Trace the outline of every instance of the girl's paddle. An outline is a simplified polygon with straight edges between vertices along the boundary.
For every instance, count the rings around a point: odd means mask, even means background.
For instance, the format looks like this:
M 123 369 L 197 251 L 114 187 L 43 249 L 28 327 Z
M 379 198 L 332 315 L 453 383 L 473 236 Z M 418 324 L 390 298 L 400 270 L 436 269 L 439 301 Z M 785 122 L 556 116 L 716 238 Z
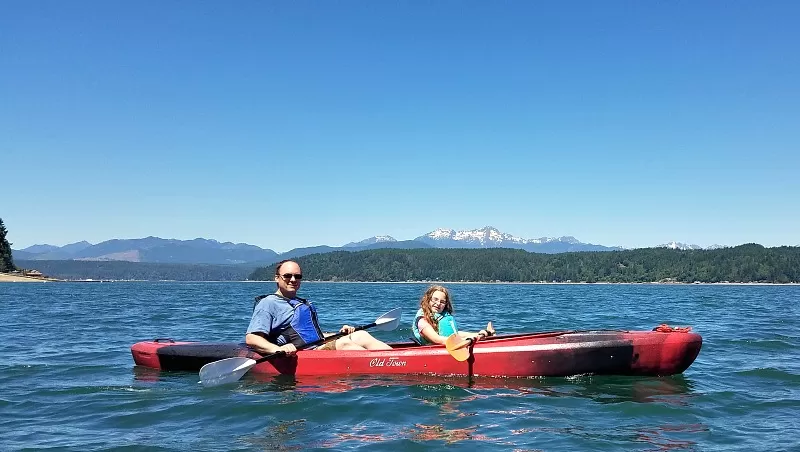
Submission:
M 284 353 L 276 352 L 264 356 L 258 360 L 242 357 L 227 358 L 204 365 L 199 373 L 203 386 L 214 386 L 236 382 L 253 367 L 259 363 L 266 361 Z M 397 308 L 382 315 L 370 324 L 356 327 L 355 331 L 363 330 L 375 327 L 382 331 L 390 331 L 396 329 L 401 319 L 401 309 Z M 352 333 L 338 333 L 296 348 L 299 350 L 308 349 L 340 338 Z

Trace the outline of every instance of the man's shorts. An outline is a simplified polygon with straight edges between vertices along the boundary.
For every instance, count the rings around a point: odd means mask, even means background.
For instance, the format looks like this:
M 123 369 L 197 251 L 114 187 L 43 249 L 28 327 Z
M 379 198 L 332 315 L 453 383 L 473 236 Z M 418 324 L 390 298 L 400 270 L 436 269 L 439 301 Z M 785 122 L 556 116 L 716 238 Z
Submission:
M 336 350 L 336 341 L 334 340 L 321 345 L 322 346 L 317 347 L 316 350 Z
M 335 340 L 328 342 L 316 348 L 316 350 L 336 350 L 336 340 Z M 324 337 L 328 337 L 338 333 L 324 333 Z

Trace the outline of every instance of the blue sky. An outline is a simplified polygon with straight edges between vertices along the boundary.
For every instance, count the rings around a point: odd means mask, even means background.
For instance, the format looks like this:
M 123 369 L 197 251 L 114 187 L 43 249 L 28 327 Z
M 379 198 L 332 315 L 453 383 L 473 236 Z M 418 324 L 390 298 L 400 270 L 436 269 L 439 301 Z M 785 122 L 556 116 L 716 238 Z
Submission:
M 473 229 L 489 225 L 524 238 L 571 235 L 585 242 L 631 247 L 650 246 L 674 240 L 703 245 L 752 243 L 800 245 L 800 52 L 800 3 L 734 1 L 678 2 L 459 2 L 209 2 L 39 2 L 5 2 L 0 19 L 0 152 L 5 193 L 0 208 L 13 247 L 153 236 L 183 239 L 200 237 L 254 244 L 279 251 L 320 244 L 339 245 L 378 234 L 408 240 L 438 228 Z

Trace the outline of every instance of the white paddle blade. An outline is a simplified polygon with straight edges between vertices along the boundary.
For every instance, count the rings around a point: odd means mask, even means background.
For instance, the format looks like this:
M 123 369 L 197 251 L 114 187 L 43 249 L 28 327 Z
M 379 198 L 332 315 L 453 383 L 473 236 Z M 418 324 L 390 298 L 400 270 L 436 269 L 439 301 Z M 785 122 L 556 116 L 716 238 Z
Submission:
M 202 385 L 209 387 L 221 385 L 236 382 L 256 364 L 255 360 L 244 357 L 235 357 L 221 360 L 206 364 L 201 369 L 199 373 Z
M 398 326 L 400 322 L 402 314 L 400 307 L 386 313 L 380 317 L 375 321 L 376 327 L 375 325 L 376 330 L 383 331 L 390 331 L 395 330 Z

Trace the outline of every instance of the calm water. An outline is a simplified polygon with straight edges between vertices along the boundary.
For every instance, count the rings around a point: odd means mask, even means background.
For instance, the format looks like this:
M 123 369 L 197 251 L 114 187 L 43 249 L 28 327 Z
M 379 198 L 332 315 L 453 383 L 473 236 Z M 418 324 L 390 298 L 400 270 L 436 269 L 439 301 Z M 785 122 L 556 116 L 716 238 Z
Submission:
M 666 378 L 596 377 L 529 379 L 481 379 L 470 385 L 466 379 L 413 378 L 265 379 L 244 378 L 238 385 L 203 389 L 195 373 L 160 373 L 134 367 L 128 347 L 134 342 L 164 336 L 185 340 L 240 341 L 250 317 L 253 295 L 273 291 L 272 283 L 80 283 L 0 284 L 0 450 L 38 449 L 97 450 L 302 450 L 320 448 L 379 450 L 475 450 L 480 447 L 505 450 L 800 450 L 800 286 L 500 285 L 451 285 L 461 327 L 476 330 L 492 319 L 500 333 L 564 329 L 650 329 L 657 324 L 692 325 L 706 341 L 697 360 L 683 375 Z M 403 330 L 376 334 L 384 340 L 402 340 L 410 335 L 408 320 L 414 313 L 424 284 L 339 284 L 305 283 L 301 293 L 316 302 L 325 328 L 334 330 L 343 323 L 362 324 L 397 306 L 408 313 Z

